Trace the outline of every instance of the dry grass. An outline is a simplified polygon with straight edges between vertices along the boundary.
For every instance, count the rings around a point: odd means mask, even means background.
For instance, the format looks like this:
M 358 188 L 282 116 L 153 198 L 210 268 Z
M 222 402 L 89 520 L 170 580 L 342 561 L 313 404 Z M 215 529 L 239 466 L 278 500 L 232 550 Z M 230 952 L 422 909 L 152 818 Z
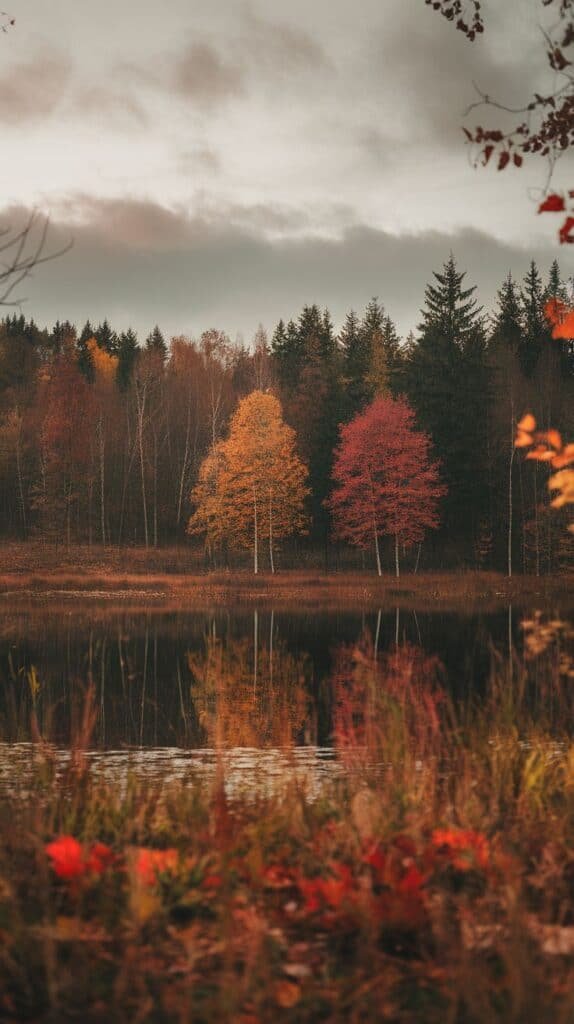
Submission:
M 464 611 L 494 609 L 508 603 L 545 603 L 559 597 L 563 608 L 574 601 L 574 574 L 552 577 L 517 576 L 510 580 L 501 574 L 481 572 L 433 573 L 405 576 L 397 580 L 392 574 L 378 578 L 374 573 L 291 571 L 255 576 L 246 569 L 224 572 L 202 572 L 196 552 L 185 548 L 159 549 L 127 549 L 69 548 L 35 543 L 6 545 L 1 548 L 0 601 L 13 603 L 30 597 L 41 603 L 85 599 L 138 606 L 160 604 L 164 607 L 207 608 L 249 603 L 277 608 L 334 607 L 448 609 Z
M 324 786 L 318 798 L 287 777 L 281 791 L 266 797 L 226 794 L 223 764 L 211 789 L 200 784 L 107 786 L 87 772 L 82 756 L 93 721 L 94 705 L 89 700 L 70 772 L 56 780 L 49 748 L 38 748 L 34 784 L 0 798 L 0 1018 L 4 1021 L 182 1021 L 251 1024 L 270 1022 L 403 1022 L 409 1024 L 567 1024 L 574 1019 L 574 749 L 571 735 L 574 701 L 549 654 L 542 655 L 531 694 L 528 665 L 499 666 L 483 701 L 455 710 L 445 701 L 427 660 L 404 648 L 375 668 L 368 643 L 341 661 L 335 733 L 345 773 Z M 66 835 L 82 843 L 80 867 L 73 878 L 59 877 L 47 854 L 46 843 Z M 115 859 L 106 867 L 86 867 L 96 841 L 106 843 Z

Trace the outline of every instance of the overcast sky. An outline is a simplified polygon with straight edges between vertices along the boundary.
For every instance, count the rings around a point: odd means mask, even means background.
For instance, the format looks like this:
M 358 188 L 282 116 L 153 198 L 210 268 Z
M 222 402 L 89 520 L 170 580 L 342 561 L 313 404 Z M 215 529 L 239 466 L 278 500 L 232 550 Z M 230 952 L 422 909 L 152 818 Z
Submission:
M 337 326 L 350 306 L 360 309 L 377 294 L 403 333 L 417 325 L 425 283 L 452 251 L 487 306 L 508 269 L 520 278 L 534 256 L 545 271 L 557 255 L 567 276 L 573 274 L 573 252 L 556 244 L 557 218 L 535 216 L 535 191 L 544 181 L 544 166 L 536 161 L 519 172 L 472 169 L 460 128 L 462 113 L 475 97 L 473 82 L 512 106 L 548 80 L 532 78 L 541 64 L 540 0 L 484 0 L 487 34 L 472 45 L 420 0 L 253 0 L 168 0 L 157 4 L 147 0 L 12 0 L 16 26 L 0 38 L 0 114 L 2 138 L 0 223 L 17 228 L 33 207 L 50 215 L 52 245 L 73 237 L 73 251 L 40 269 L 23 288 L 24 312 L 42 324 L 67 317 L 80 323 L 108 318 L 118 330 L 131 325 L 144 336 L 157 321 L 166 334 L 196 335 L 212 325 L 249 340 L 260 321 L 269 329 L 313 300 L 330 308 Z M 555 184 L 574 185 L 573 160 L 560 162 Z M 478 113 L 468 123 L 488 120 Z

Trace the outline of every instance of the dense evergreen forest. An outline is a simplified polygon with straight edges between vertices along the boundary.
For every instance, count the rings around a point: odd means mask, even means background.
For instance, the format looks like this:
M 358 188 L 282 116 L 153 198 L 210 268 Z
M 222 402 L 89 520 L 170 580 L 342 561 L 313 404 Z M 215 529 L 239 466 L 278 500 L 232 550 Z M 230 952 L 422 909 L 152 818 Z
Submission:
M 509 275 L 501 284 L 495 309 L 487 313 L 452 255 L 427 287 L 418 331 L 401 340 L 382 302 L 373 298 L 361 314 L 350 310 L 338 335 L 328 311 L 308 304 L 296 318 L 278 323 L 271 337 L 260 327 L 251 346 L 233 345 L 223 332 L 209 329 L 197 340 L 177 336 L 168 344 L 157 326 L 141 346 L 133 330 L 117 333 L 110 324 L 76 326 L 66 321 L 44 330 L 22 315 L 7 315 L 0 325 L 0 533 L 6 538 L 41 538 L 67 543 L 159 546 L 176 543 L 202 545 L 185 534 L 193 507 L 190 499 L 203 460 L 224 435 L 239 401 L 254 390 L 271 391 L 280 399 L 285 419 L 295 432 L 300 456 L 309 468 L 309 534 L 284 545 L 284 564 L 301 565 L 311 558 L 360 567 L 362 556 L 334 543 L 329 507 L 334 452 L 341 428 L 378 396 L 406 396 L 421 428 L 430 434 L 447 492 L 441 507 L 441 527 L 411 556 L 422 568 L 461 567 L 507 570 L 510 547 L 514 570 L 545 575 L 571 566 L 573 537 L 564 528 L 565 516 L 549 508 L 545 466 L 516 457 L 513 442 L 517 418 L 530 409 L 543 429 L 556 428 L 570 439 L 574 433 L 574 343 L 553 340 L 544 310 L 548 298 L 572 299 L 555 261 L 545 282 L 534 262 L 521 283 Z

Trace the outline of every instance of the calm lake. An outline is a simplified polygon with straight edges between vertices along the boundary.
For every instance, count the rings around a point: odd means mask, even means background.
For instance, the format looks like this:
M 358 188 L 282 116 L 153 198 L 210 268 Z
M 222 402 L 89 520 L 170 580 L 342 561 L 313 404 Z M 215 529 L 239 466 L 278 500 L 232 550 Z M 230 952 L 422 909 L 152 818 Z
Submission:
M 0 759 L 4 781 L 16 762 L 27 762 L 29 741 L 41 735 L 66 757 L 66 748 L 83 734 L 87 694 L 91 690 L 92 712 L 87 742 L 93 762 L 103 771 L 117 772 L 126 767 L 146 775 L 180 777 L 190 770 L 210 774 L 214 769 L 216 748 L 226 752 L 227 771 L 239 781 L 256 767 L 268 778 L 281 773 L 286 764 L 319 773 L 334 770 L 333 740 L 343 704 L 356 687 L 355 708 L 360 711 L 363 680 L 374 665 L 397 676 L 397 653 L 408 660 L 410 676 L 415 662 L 422 680 L 460 703 L 484 693 L 493 660 L 508 665 L 509 642 L 520 655 L 523 643 L 521 624 L 527 612 L 504 608 L 495 614 L 433 614 L 410 611 L 355 613 L 349 612 L 302 614 L 230 608 L 204 614 L 150 610 L 123 613 L 93 603 L 52 613 L 37 607 L 5 612 L 0 621 Z

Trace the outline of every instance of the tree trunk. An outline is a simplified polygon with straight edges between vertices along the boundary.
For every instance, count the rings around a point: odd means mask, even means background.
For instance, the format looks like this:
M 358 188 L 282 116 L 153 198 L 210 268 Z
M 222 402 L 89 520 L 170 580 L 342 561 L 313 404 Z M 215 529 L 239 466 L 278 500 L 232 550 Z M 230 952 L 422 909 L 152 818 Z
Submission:
M 101 413 L 98 423 L 98 439 L 100 470 L 100 510 L 101 532 L 101 542 L 104 547 L 106 543 L 105 518 L 105 442 L 103 426 L 103 416 Z
M 157 548 L 158 540 L 158 512 L 157 499 L 158 477 L 158 462 L 157 439 L 157 434 L 154 428 L 153 439 L 154 437 L 154 492 L 153 515 L 153 544 L 154 548 Z
M 376 511 L 374 489 L 373 483 L 370 471 L 368 471 L 372 505 L 373 527 L 374 535 L 377 571 L 379 576 L 382 575 L 380 555 L 378 533 L 376 517 Z
M 537 482 L 538 472 L 538 462 L 535 462 L 534 467 L 534 506 L 535 528 L 535 574 L 538 578 L 540 574 L 540 548 L 539 525 L 538 492 Z
M 16 441 L 16 456 L 17 474 L 19 497 L 22 520 L 23 536 L 25 540 L 27 536 L 27 528 L 26 509 L 23 485 L 21 461 L 21 444 L 22 420 L 19 416 L 19 423 Z
M 272 519 L 272 501 L 270 493 L 269 502 L 269 544 L 270 564 L 272 575 L 275 571 L 274 565 L 273 544 Z
M 399 542 L 398 533 L 395 533 L 395 572 L 397 579 L 400 575 L 399 558 Z
M 373 523 L 374 535 L 377 569 L 379 578 L 382 574 L 380 555 L 378 533 L 376 522 L 376 518 L 373 514 Z
M 378 610 L 377 619 L 374 646 L 374 658 L 375 662 L 377 661 L 380 632 L 382 612 L 382 608 Z
M 512 475 L 513 463 L 516 450 L 514 444 L 514 406 L 512 398 L 511 400 L 511 455 L 509 465 L 509 483 L 508 498 L 509 506 L 508 541 L 508 578 L 512 577 L 512 534 L 513 512 L 513 484 Z
M 257 499 L 255 489 L 255 487 L 253 492 L 254 500 L 254 574 L 258 574 L 258 522 Z
M 188 401 L 185 443 L 183 459 L 180 476 L 177 509 L 177 526 L 180 525 L 185 480 L 189 456 L 191 416 L 191 389 L 189 390 Z
M 145 401 L 145 388 L 142 396 L 139 386 L 136 385 L 136 392 L 138 408 L 138 443 L 140 460 L 141 488 L 143 512 L 144 530 L 144 541 L 146 550 L 149 546 L 147 508 L 145 479 L 145 468 L 143 444 L 143 432 Z
M 256 608 L 254 611 L 254 664 L 253 683 L 254 693 L 256 692 L 258 675 L 258 612 Z
M 415 565 L 414 570 L 414 574 L 417 574 L 419 565 L 422 546 L 422 541 L 418 546 L 417 556 Z

